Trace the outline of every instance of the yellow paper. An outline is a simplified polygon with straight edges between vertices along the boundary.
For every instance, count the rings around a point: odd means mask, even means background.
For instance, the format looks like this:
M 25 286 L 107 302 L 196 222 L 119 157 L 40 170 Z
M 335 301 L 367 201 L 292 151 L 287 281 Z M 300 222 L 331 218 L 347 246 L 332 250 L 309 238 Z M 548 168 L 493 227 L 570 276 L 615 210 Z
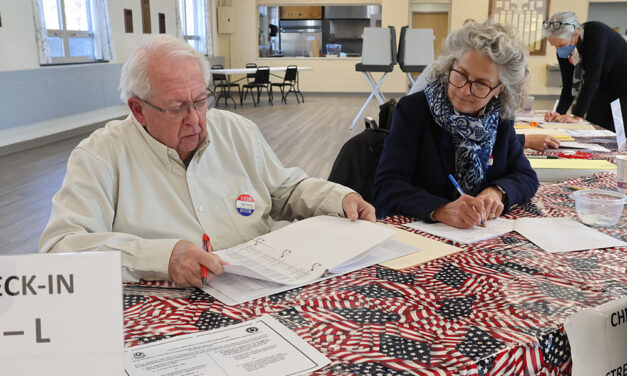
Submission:
M 597 160 L 575 159 L 561 158 L 559 159 L 529 159 L 532 169 L 568 169 L 591 170 L 600 170 L 605 171 L 610 170 L 615 171 L 617 166 L 606 160 Z
M 545 129 L 557 129 L 578 130 L 593 130 L 596 128 L 592 124 L 588 123 L 543 123 L 539 125 Z
M 413 246 L 420 248 L 417 252 L 378 264 L 395 270 L 405 269 L 413 266 L 422 264 L 460 251 L 463 249 L 410 232 L 402 230 L 390 225 L 383 225 L 397 231 L 397 235 L 392 239 Z

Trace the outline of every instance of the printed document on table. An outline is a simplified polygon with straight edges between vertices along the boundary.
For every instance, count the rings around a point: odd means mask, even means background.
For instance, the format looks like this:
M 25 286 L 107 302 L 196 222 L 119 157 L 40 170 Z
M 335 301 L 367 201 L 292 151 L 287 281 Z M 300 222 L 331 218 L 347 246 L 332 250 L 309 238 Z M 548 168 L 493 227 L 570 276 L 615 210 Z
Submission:
M 582 130 L 575 129 L 571 130 L 565 130 L 566 133 L 573 137 L 585 138 L 596 137 L 615 137 L 615 133 L 611 131 L 607 130 L 600 130 L 596 129 L 592 130 Z
M 322 276 L 325 272 L 361 254 L 394 236 L 395 232 L 387 228 L 364 220 L 350 221 L 345 218 L 329 216 L 316 216 L 293 223 L 278 230 L 261 236 L 241 245 L 214 252 L 229 264 L 224 267 L 225 272 L 282 284 L 296 285 L 311 281 Z
M 477 226 L 467 229 L 461 229 L 442 223 L 428 223 L 420 221 L 407 224 L 405 226 L 412 228 L 438 236 L 460 243 L 471 244 L 483 240 L 488 239 L 505 234 L 514 230 L 514 220 L 502 218 L 486 221 L 486 227 Z
M 288 285 L 229 273 L 225 273 L 218 276 L 201 289 L 228 305 L 236 305 L 256 299 L 289 290 L 316 282 L 331 278 L 366 267 L 417 252 L 420 248 L 392 240 L 390 240 L 368 251 L 361 257 L 349 260 L 345 263 L 329 270 L 329 273 L 313 281 L 297 285 Z
M 518 218 L 515 223 L 514 230 L 522 235 L 540 248 L 550 253 L 556 253 L 592 249 L 597 249 L 627 245 L 627 243 L 602 233 L 579 222 L 571 218 Z
M 132 347 L 125 351 L 125 366 L 126 376 L 235 376 L 289 375 L 308 374 L 321 368 L 330 363 L 329 359 L 270 315 L 264 315 L 256 319 L 222 328 L 174 337 L 144 345 Z

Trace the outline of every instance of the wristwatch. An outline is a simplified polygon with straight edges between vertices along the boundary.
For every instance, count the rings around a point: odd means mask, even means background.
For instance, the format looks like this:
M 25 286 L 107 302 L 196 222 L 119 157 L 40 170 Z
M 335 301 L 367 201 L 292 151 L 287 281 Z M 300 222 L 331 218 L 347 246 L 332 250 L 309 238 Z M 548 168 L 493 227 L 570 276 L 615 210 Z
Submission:
M 502 194 L 502 203 L 507 207 L 508 200 L 507 193 L 500 185 L 496 184 L 495 183 L 494 187 L 499 190 Z

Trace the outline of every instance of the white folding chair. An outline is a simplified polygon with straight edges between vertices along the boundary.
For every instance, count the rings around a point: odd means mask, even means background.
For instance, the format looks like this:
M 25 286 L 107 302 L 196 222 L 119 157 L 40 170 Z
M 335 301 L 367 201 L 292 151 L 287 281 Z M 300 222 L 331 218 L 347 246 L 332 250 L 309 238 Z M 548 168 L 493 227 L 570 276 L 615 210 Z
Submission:
M 402 71 L 405 72 L 410 81 L 412 86 L 416 83 L 410 73 L 423 72 L 427 66 L 434 62 L 434 36 L 433 29 L 410 29 L 406 26 L 403 26 L 400 34 L 398 62 Z
M 355 65 L 356 71 L 361 72 L 364 76 L 371 89 L 371 93 L 366 101 L 352 122 L 350 129 L 352 129 L 360 118 L 363 112 L 372 98 L 376 97 L 380 104 L 384 104 L 387 101 L 380 88 L 387 74 L 392 71 L 396 62 L 396 38 L 395 29 L 392 25 L 387 28 L 364 28 L 362 52 L 362 62 Z M 383 76 L 376 82 L 371 72 L 384 72 Z

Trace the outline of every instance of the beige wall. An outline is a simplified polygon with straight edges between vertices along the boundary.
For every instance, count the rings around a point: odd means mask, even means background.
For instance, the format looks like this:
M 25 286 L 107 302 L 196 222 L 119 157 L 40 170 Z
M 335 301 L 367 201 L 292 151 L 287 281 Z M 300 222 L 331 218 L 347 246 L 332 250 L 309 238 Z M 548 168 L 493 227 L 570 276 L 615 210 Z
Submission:
M 370 90 L 361 74 L 355 71 L 354 66 L 360 59 L 299 58 L 289 59 L 257 58 L 257 5 L 288 5 L 311 4 L 316 2 L 309 0 L 267 0 L 263 1 L 239 0 L 222 1 L 222 5 L 232 5 L 235 9 L 236 33 L 229 35 L 218 35 L 219 54 L 225 56 L 227 65 L 231 67 L 242 67 L 248 62 L 255 62 L 259 65 L 280 66 L 291 64 L 313 67 L 313 71 L 301 73 L 301 89 L 306 91 L 351 92 L 369 92 Z M 382 4 L 382 26 L 395 25 L 398 34 L 402 26 L 410 24 L 411 10 L 414 3 L 442 3 L 448 1 L 436 0 L 327 0 L 323 5 L 372 4 Z M 452 30 L 460 27 L 468 17 L 480 22 L 487 20 L 489 0 L 450 0 L 451 8 L 449 24 Z M 538 95 L 559 93 L 559 88 L 549 88 L 545 87 L 546 77 L 546 66 L 557 62 L 554 48 L 547 44 L 546 56 L 530 56 L 529 66 L 531 74 L 530 85 L 530 93 Z M 560 10 L 570 9 L 576 13 L 581 21 L 587 20 L 588 0 L 550 0 L 550 14 Z M 383 86 L 385 92 L 405 92 L 407 88 L 407 79 L 397 66 L 388 76 Z M 381 75 L 375 74 L 376 79 Z

